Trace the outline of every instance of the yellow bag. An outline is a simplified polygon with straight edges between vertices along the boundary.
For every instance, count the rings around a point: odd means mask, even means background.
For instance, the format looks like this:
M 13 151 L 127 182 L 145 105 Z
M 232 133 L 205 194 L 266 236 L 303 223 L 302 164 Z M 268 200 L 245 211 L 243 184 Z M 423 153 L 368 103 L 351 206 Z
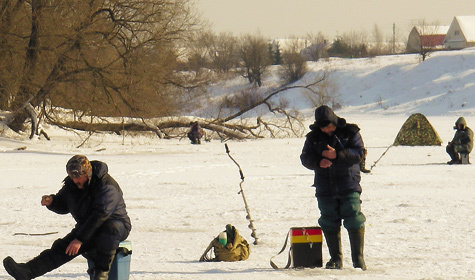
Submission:
M 250 247 L 247 241 L 241 236 L 239 234 L 236 228 L 229 224 L 226 227 L 226 229 L 227 241 L 223 242 L 227 245 L 222 245 L 223 239 L 220 240 L 221 233 L 215 238 L 211 242 L 208 247 L 205 251 L 200 258 L 200 261 L 240 261 L 248 259 L 250 252 Z M 214 258 L 213 255 L 213 250 L 214 252 Z

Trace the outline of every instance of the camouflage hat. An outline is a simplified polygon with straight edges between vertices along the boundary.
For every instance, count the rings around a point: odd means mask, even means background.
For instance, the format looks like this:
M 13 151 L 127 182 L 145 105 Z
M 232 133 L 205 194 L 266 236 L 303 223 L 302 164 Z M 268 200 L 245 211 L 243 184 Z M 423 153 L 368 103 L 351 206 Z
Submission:
M 68 174 L 71 178 L 76 178 L 80 177 L 86 174 L 88 178 L 91 178 L 92 174 L 92 167 L 89 161 L 86 156 L 82 155 L 75 155 L 68 161 L 66 166 L 66 170 Z

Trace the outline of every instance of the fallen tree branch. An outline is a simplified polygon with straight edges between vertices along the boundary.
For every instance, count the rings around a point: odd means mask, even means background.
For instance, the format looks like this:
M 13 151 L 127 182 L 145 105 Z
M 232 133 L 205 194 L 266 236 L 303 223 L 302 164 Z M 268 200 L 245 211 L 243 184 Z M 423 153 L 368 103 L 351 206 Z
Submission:
M 155 125 L 151 125 L 143 123 L 138 123 L 134 122 L 128 123 L 91 123 L 75 121 L 73 122 L 55 122 L 54 124 L 59 126 L 65 128 L 89 132 L 110 132 L 115 133 L 118 135 L 122 135 L 123 131 L 146 132 L 153 132 L 162 139 L 162 130 L 178 128 L 188 128 L 191 119 L 179 119 L 177 120 L 169 120 L 161 122 Z M 223 134 L 230 138 L 239 139 L 243 139 L 250 138 L 246 132 L 251 130 L 255 127 L 247 127 L 242 125 L 224 124 L 219 124 L 202 120 L 200 124 L 203 128 Z
M 39 233 L 21 233 L 23 232 L 18 233 L 14 233 L 14 236 L 20 236 L 18 235 L 29 236 L 42 236 L 55 234 L 59 233 L 57 231 L 55 232 Z
M 328 78 L 328 74 L 325 72 L 320 78 L 309 84 L 305 85 L 285 86 L 277 89 L 272 92 L 264 98 L 240 110 L 234 114 L 227 117 L 217 121 L 220 122 L 226 122 L 236 118 L 253 109 L 261 105 L 266 104 L 269 99 L 281 92 L 289 90 L 294 89 L 300 88 L 309 90 L 314 93 L 316 93 L 316 91 L 312 88 L 316 85 L 322 82 L 327 78 Z

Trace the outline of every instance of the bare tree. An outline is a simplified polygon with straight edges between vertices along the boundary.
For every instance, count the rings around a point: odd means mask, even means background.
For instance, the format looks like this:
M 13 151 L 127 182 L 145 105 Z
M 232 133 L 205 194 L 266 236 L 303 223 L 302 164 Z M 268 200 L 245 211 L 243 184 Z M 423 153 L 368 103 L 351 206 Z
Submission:
M 316 35 L 312 34 L 308 34 L 306 37 L 308 42 L 309 40 L 310 44 L 310 45 L 305 48 L 302 52 L 302 54 L 306 60 L 311 61 L 317 61 L 321 58 L 329 57 L 326 51 L 328 47 L 328 41 L 326 37 L 320 32 Z
M 230 33 L 221 33 L 217 35 L 209 30 L 203 30 L 205 31 L 198 32 L 194 38 L 186 46 L 188 55 L 187 69 L 193 69 L 194 71 L 198 71 L 198 69 L 210 69 L 220 73 L 227 73 L 232 69 L 237 67 L 239 62 L 238 51 L 238 39 Z
M 169 1 L 165 0 L 150 1 L 144 0 L 113 0 L 109 1 L 93 0 L 14 0 L 3 2 L 0 8 L 0 50 L 10 50 L 0 55 L 0 65 L 6 67 L 0 73 L 0 89 L 8 92 L 7 102 L 2 101 L 13 114 L 7 124 L 16 131 L 21 130 L 28 116 L 26 108 L 31 104 L 34 108 L 40 108 L 46 117 L 53 119 L 56 117 L 48 113 L 50 108 L 57 106 L 78 110 L 99 116 L 115 115 L 130 116 L 171 114 L 177 108 L 176 95 L 180 88 L 187 87 L 187 80 L 175 75 L 176 62 L 179 55 L 180 43 L 196 27 L 198 22 L 191 10 L 188 0 Z
M 239 61 L 238 58 L 238 39 L 230 33 L 221 33 L 215 36 L 212 40 L 209 41 L 209 54 L 211 61 L 211 67 L 219 72 L 228 73 L 232 69 L 238 66 Z
M 272 64 L 272 59 L 269 53 L 268 42 L 263 36 L 259 35 L 245 35 L 241 38 L 239 54 L 242 65 L 243 70 L 243 76 L 247 78 L 250 83 L 256 83 L 259 87 L 262 86 L 262 77 L 266 70 L 268 66 Z
M 384 35 L 382 31 L 376 23 L 373 28 L 372 37 L 373 41 L 373 45 L 370 48 L 369 52 L 371 56 L 375 56 L 383 54 L 384 42 Z
M 333 109 L 337 109 L 341 107 L 341 102 L 338 88 L 338 84 L 334 82 L 331 78 L 331 71 L 327 70 L 326 69 L 322 77 L 325 77 L 319 83 L 315 85 L 313 91 L 307 91 L 307 96 L 310 101 L 315 108 L 321 105 L 331 105 Z
M 281 66 L 281 78 L 285 84 L 292 83 L 300 79 L 305 75 L 307 71 L 307 67 L 306 62 L 304 58 L 301 53 L 305 48 L 307 44 L 305 40 L 301 40 L 296 38 L 292 38 L 284 51 L 282 55 L 283 59 L 283 63 Z

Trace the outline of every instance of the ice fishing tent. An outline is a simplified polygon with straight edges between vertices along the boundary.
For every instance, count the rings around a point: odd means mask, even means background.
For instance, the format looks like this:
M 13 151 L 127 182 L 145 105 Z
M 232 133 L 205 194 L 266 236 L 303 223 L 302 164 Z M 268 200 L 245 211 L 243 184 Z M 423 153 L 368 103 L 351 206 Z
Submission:
M 442 143 L 441 139 L 436 131 L 423 114 L 419 113 L 415 113 L 410 116 L 403 125 L 400 130 L 393 144 L 395 146 L 434 146 L 441 145 Z

